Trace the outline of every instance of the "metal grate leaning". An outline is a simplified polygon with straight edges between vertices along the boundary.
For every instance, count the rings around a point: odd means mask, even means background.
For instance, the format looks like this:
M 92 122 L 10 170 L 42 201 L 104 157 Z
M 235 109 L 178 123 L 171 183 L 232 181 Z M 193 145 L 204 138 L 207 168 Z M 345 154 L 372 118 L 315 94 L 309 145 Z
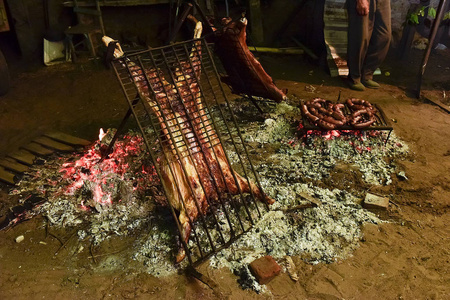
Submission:
M 111 62 L 129 106 L 129 112 L 134 115 L 145 142 L 147 149 L 161 181 L 180 235 L 180 241 L 183 246 L 177 254 L 178 263 L 187 257 L 190 265 L 195 266 L 211 255 L 228 246 L 241 235 L 249 230 L 268 208 L 273 199 L 266 196 L 263 191 L 245 145 L 238 125 L 222 86 L 211 52 L 205 40 L 201 38 L 127 54 Z

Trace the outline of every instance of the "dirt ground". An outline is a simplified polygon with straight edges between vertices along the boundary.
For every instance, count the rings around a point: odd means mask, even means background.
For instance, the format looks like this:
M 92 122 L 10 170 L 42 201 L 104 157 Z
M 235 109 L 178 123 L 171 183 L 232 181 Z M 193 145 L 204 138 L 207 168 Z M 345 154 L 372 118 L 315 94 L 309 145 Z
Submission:
M 300 280 L 294 283 L 285 272 L 266 285 L 271 295 L 241 289 L 235 276 L 228 270 L 215 270 L 204 264 L 198 270 L 212 278 L 219 286 L 213 290 L 201 282 L 181 274 L 159 279 L 144 273 L 110 270 L 107 266 L 108 260 L 100 254 L 121 251 L 106 244 L 96 251 L 99 255 L 95 261 L 86 256 L 85 260 L 76 259 L 70 252 L 63 249 L 54 255 L 60 246 L 59 241 L 46 236 L 42 218 L 37 217 L 0 234 L 0 299 L 215 299 L 219 297 L 234 299 L 450 299 L 450 231 L 449 227 L 450 195 L 450 117 L 448 112 L 423 98 L 419 100 L 410 97 L 423 53 L 415 49 L 407 59 L 398 60 L 392 50 L 382 68 L 383 74 L 376 78 L 382 85 L 381 89 L 356 92 L 349 90 L 340 78 L 332 78 L 324 71 L 301 56 L 261 56 L 261 62 L 273 77 L 280 88 L 288 88 L 288 95 L 304 99 L 319 97 L 335 100 L 341 90 L 341 98 L 358 97 L 380 105 L 391 121 L 396 134 L 410 146 L 413 152 L 409 158 L 399 163 L 409 180 L 394 179 L 392 185 L 372 187 L 372 191 L 390 196 L 391 203 L 387 212 L 377 212 L 382 219 L 389 221 L 380 225 L 365 225 L 360 245 L 350 258 L 329 264 L 311 265 L 294 256 Z M 0 99 L 0 155 L 4 156 L 49 130 L 57 130 L 90 140 L 95 140 L 99 128 L 117 127 L 127 108 L 118 83 L 111 69 L 107 70 L 101 62 L 90 61 L 82 64 L 67 63 L 50 67 L 11 65 L 12 83 L 11 91 Z M 422 94 L 450 109 L 450 49 L 432 55 L 425 74 Z M 9 186 L 0 185 L 0 217 L 18 200 L 8 195 Z M 25 242 L 16 243 L 15 238 L 23 233 Z M 126 249 L 128 240 L 124 237 L 119 244 Z M 60 238 L 67 239 L 69 232 Z

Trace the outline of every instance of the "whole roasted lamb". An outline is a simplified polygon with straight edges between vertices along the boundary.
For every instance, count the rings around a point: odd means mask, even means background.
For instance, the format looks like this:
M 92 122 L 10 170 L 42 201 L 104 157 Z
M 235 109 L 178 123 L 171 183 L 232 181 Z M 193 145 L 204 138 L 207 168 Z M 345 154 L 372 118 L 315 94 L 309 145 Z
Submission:
M 161 137 L 165 159 L 160 159 L 161 164 L 158 166 L 169 203 L 180 213 L 178 217 L 181 227 L 182 239 L 187 243 L 189 239 L 194 220 L 201 214 L 205 214 L 210 203 L 217 201 L 225 194 L 235 195 L 242 193 L 251 193 L 258 199 L 270 204 L 275 201 L 264 194 L 255 184 L 244 178 L 233 170 L 226 156 L 222 145 L 214 128 L 209 115 L 204 106 L 199 84 L 199 80 L 201 73 L 201 42 L 197 40 L 191 50 L 189 61 L 183 61 L 173 70 L 174 84 L 169 83 L 159 69 L 143 69 L 136 65 L 130 66 L 131 76 L 137 87 L 139 92 L 147 102 L 158 119 L 161 132 Z M 177 262 L 182 261 L 186 254 L 184 249 L 180 248 L 176 258 Z M 201 35 L 201 22 L 197 22 L 194 39 Z

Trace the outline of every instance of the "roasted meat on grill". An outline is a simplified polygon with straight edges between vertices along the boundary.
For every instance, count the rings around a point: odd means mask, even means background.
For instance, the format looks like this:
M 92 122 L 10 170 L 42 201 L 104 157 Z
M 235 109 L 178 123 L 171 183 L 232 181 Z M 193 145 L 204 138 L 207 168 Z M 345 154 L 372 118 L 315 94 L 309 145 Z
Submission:
M 190 236 L 192 222 L 201 214 L 205 214 L 210 203 L 217 201 L 226 193 L 233 195 L 244 193 L 250 193 L 260 200 L 270 204 L 275 201 L 267 196 L 253 183 L 241 176 L 233 170 L 226 156 L 218 136 L 214 129 L 210 116 L 204 106 L 199 84 L 199 78 L 201 74 L 201 41 L 196 41 L 191 51 L 188 61 L 182 61 L 173 67 L 173 84 L 166 80 L 162 71 L 154 68 L 143 71 L 141 67 L 134 65 L 129 65 L 132 77 L 141 95 L 146 100 L 149 107 L 157 117 L 160 125 L 164 159 L 160 159 L 161 164 L 158 166 L 169 202 L 179 213 L 179 221 L 181 226 L 182 239 L 187 243 Z M 185 255 L 184 249 L 180 249 L 177 258 L 177 262 L 183 261 Z M 199 38 L 201 31 L 201 23 L 197 22 L 195 37 Z

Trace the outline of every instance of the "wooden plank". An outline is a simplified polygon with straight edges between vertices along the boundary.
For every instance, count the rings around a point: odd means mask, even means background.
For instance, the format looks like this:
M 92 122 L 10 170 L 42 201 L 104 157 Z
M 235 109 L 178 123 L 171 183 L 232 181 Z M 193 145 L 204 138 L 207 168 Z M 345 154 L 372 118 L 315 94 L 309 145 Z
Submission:
M 169 3 L 170 0 L 100 0 L 99 3 L 100 6 L 133 6 L 146 5 L 165 4 Z M 93 1 L 79 1 L 77 2 L 78 6 L 95 6 L 95 2 Z M 64 0 L 63 5 L 67 7 L 72 7 L 74 6 L 73 1 L 65 1 Z
M 12 153 L 6 155 L 24 164 L 29 165 L 31 166 L 36 158 L 36 156 L 29 152 L 22 149 Z
M 424 97 L 424 99 L 438 106 L 442 109 L 448 113 L 450 113 L 450 106 L 446 106 L 438 101 L 431 99 L 427 97 Z
M 87 146 L 93 144 L 90 141 L 70 135 L 62 132 L 54 131 L 53 132 L 49 132 L 44 134 L 44 136 L 46 136 L 59 142 L 67 144 L 73 146 Z
M 311 50 L 303 44 L 293 37 L 291 37 L 292 41 L 294 41 L 297 45 L 303 49 L 306 54 L 307 54 L 312 58 L 316 60 L 318 59 L 318 56 Z
M 284 54 L 289 54 L 300 55 L 304 53 L 304 50 L 299 48 L 280 48 L 260 47 L 250 47 L 249 50 L 251 51 L 265 53 Z
M 29 167 L 28 166 L 18 162 L 15 160 L 9 158 L 5 158 L 0 160 L 0 166 L 18 173 L 22 173 L 26 171 Z
M 37 143 L 49 148 L 54 149 L 58 151 L 67 152 L 73 151 L 75 150 L 74 148 L 70 146 L 56 141 L 47 137 L 43 136 L 33 140 L 33 142 Z
M 51 154 L 54 153 L 54 150 L 47 148 L 46 148 L 39 144 L 33 142 L 21 147 L 24 149 L 36 155 L 42 156 L 46 156 Z
M 7 171 L 4 168 L 0 167 L 0 180 L 6 183 L 14 185 L 15 184 L 14 179 L 14 174 Z

